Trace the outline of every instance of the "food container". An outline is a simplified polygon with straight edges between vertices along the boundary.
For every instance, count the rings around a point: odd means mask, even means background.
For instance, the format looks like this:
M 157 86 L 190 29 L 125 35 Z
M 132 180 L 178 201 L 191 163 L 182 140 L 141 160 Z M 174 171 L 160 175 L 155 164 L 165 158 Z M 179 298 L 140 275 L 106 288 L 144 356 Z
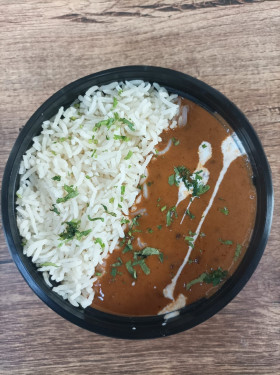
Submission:
M 253 128 L 240 110 L 222 94 L 213 88 L 198 80 L 185 74 L 164 68 L 147 66 L 129 66 L 115 68 L 90 75 L 80 79 L 64 87 L 47 100 L 32 116 L 21 131 L 10 154 L 4 174 L 2 188 L 2 217 L 5 234 L 9 249 L 14 261 L 25 280 L 42 301 L 64 318 L 81 327 L 100 334 L 120 338 L 137 339 L 154 338 L 174 334 L 191 328 L 213 316 L 235 297 L 245 285 L 255 270 L 264 251 L 270 230 L 273 210 L 273 190 L 270 169 L 261 144 Z M 214 295 L 208 298 L 204 298 L 179 310 L 177 314 L 142 317 L 127 317 L 108 314 L 89 307 L 85 309 L 72 306 L 69 302 L 53 292 L 45 283 L 41 273 L 37 271 L 36 266 L 22 252 L 21 238 L 17 227 L 15 206 L 16 194 L 19 184 L 19 167 L 23 155 L 32 143 L 32 138 L 40 133 L 42 122 L 51 118 L 56 114 L 61 106 L 68 107 L 81 94 L 85 93 L 90 86 L 107 84 L 114 81 L 134 80 L 139 79 L 146 81 L 156 82 L 171 92 L 187 98 L 197 103 L 226 123 L 234 130 L 242 143 L 248 155 L 252 167 L 257 195 L 257 208 L 255 225 L 249 246 L 240 264 L 235 272 Z

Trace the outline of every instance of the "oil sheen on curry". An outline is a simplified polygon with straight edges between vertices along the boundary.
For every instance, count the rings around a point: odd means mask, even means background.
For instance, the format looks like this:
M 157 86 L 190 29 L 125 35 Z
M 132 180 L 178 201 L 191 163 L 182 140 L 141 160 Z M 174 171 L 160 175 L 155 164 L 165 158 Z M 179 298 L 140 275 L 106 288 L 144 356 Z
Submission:
M 131 316 L 139 316 L 163 314 L 173 311 L 190 304 L 202 298 L 211 296 L 232 275 L 246 252 L 254 225 L 256 208 L 256 192 L 252 182 L 252 171 L 246 155 L 236 136 L 230 128 L 221 124 L 215 117 L 198 105 L 186 99 L 181 99 L 181 109 L 188 107 L 187 125 L 168 130 L 162 134 L 162 142 L 158 145 L 156 154 L 149 164 L 146 175 L 142 175 L 139 187 L 139 195 L 130 212 L 130 220 L 124 219 L 126 226 L 125 236 L 114 251 L 100 268 L 97 280 L 94 284 L 95 295 L 92 307 L 108 313 Z

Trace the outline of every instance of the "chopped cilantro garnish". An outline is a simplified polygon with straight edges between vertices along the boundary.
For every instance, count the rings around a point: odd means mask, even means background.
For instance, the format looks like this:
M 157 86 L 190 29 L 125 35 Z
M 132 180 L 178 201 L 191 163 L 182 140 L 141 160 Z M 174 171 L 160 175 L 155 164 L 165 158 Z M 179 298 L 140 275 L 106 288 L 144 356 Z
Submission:
M 221 282 L 227 277 L 228 273 L 227 271 L 223 271 L 220 267 L 216 270 L 214 270 L 209 273 L 207 272 L 202 273 L 199 277 L 193 280 L 186 285 L 186 289 L 188 290 L 195 284 L 205 282 L 203 283 L 211 284 L 212 282 L 213 286 L 215 286 L 219 284 Z
M 147 228 L 147 232 L 149 233 L 153 233 L 153 232 L 152 228 Z
M 123 123 L 124 124 L 128 125 L 129 129 L 133 131 L 135 131 L 134 127 L 135 125 L 131 122 L 125 118 L 119 118 L 119 121 Z
M 145 260 L 146 259 L 141 259 L 139 260 L 135 260 L 132 264 L 132 266 L 140 265 L 141 268 L 146 275 L 150 274 L 150 270 L 148 266 L 146 265 Z
M 58 210 L 55 204 L 52 204 L 52 206 L 53 208 L 49 210 L 54 212 L 58 215 L 60 215 L 60 211 Z
M 93 221 L 102 220 L 100 221 L 104 222 L 104 218 L 99 217 L 95 218 L 91 218 L 88 214 L 88 220 Z
M 97 244 L 99 244 L 100 245 L 103 250 L 105 246 L 105 245 L 102 240 L 101 238 L 96 238 L 94 243 Z
M 71 117 L 70 118 L 71 121 L 75 121 L 77 118 L 73 116 Z
M 61 176 L 57 175 L 53 177 L 52 176 L 52 180 L 57 181 L 61 181 Z
M 121 185 L 121 195 L 124 195 L 126 187 L 126 185 Z
M 117 140 L 119 140 L 127 142 L 131 139 L 130 138 L 126 136 L 118 135 L 114 135 L 114 139 Z
M 237 243 L 236 248 L 234 258 L 235 263 L 239 257 L 241 253 L 242 247 L 242 245 L 238 244 Z
M 73 185 L 67 186 L 69 185 L 64 185 L 64 190 L 68 193 L 65 197 L 61 198 L 58 198 L 56 201 L 56 203 L 60 203 L 65 202 L 70 199 L 75 197 L 79 195 L 77 188 L 73 188 Z
M 50 262 L 45 262 L 41 264 L 40 263 L 40 267 L 48 267 L 46 266 L 60 267 L 54 263 Z
M 202 144 L 202 148 L 207 148 L 207 145 L 206 144 Z
M 116 213 L 112 212 L 109 212 L 107 206 L 106 206 L 102 204 L 101 204 L 103 207 L 106 213 L 112 216 L 116 217 L 117 216 Z
M 116 97 L 114 97 L 113 100 L 113 108 L 116 108 L 117 104 L 118 106 L 118 101 Z
M 227 216 L 229 213 L 229 211 L 227 207 L 222 207 L 224 208 L 220 208 L 219 211 L 225 215 Z
M 130 221 L 128 219 L 122 218 L 121 220 L 121 224 L 128 224 Z
M 172 136 L 172 141 L 175 146 L 179 145 L 180 141 L 177 139 L 173 137 Z
M 157 227 L 160 231 L 162 229 L 162 225 L 157 225 Z
M 84 176 L 88 179 L 92 178 L 88 175 Z
M 16 196 L 21 199 L 22 197 L 17 191 Z
M 187 241 L 190 247 L 194 248 L 194 243 L 193 245 L 194 238 L 191 236 L 185 236 L 185 241 Z
M 223 240 L 220 238 L 219 240 L 222 244 L 227 245 L 232 245 L 233 243 L 233 241 L 229 240 Z
M 191 213 L 189 209 L 186 210 L 186 215 L 188 215 L 189 216 L 191 220 L 195 218 L 195 215 Z
M 123 159 L 128 160 L 132 157 L 133 153 L 130 149 L 129 151 L 125 158 Z
M 94 149 L 91 155 L 91 157 L 95 157 L 96 159 L 97 155 L 96 154 L 97 152 L 96 148 L 95 151 Z
M 161 208 L 161 212 L 165 211 L 167 207 L 168 206 L 164 206 Z
M 110 266 L 114 267 L 118 267 L 122 265 L 123 263 L 122 259 L 119 257 L 117 258 L 117 262 L 116 262 Z
M 169 176 L 168 179 L 168 183 L 171 187 L 172 186 L 175 184 L 175 175 L 173 174 Z
M 176 208 L 174 205 L 173 207 L 171 207 L 168 211 L 166 215 L 166 225 L 169 226 L 170 226 L 173 220 L 173 216 L 174 214 L 176 218 L 178 217 L 177 213 Z
M 128 271 L 132 276 L 135 279 L 137 279 L 137 274 L 135 269 L 133 268 L 131 260 L 128 260 L 130 261 L 126 262 L 126 267 Z
M 98 276 L 102 276 L 102 273 L 100 272 L 95 272 L 95 276 L 100 277 Z
M 114 203 L 114 199 L 116 198 L 112 197 L 109 199 L 109 203 Z
M 87 236 L 91 231 L 91 229 L 84 231 L 80 232 L 79 230 L 80 222 L 82 221 L 78 220 L 73 220 L 69 222 L 65 222 L 66 226 L 66 227 L 65 231 L 60 234 L 59 237 L 62 240 L 69 240 L 74 238 L 75 236 L 79 241 L 83 236 Z
M 98 129 L 102 126 L 106 126 L 109 129 L 115 122 L 116 121 L 115 118 L 110 118 L 105 120 L 99 121 L 99 122 L 95 124 L 95 126 L 93 130 L 97 130 Z

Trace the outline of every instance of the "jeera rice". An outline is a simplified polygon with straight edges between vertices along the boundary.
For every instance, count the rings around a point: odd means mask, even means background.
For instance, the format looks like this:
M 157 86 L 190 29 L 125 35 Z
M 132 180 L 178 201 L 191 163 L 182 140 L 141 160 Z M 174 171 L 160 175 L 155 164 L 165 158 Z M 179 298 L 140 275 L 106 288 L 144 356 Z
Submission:
M 155 147 L 161 140 L 160 135 L 163 130 L 176 126 L 175 117 L 178 113 L 177 95 L 171 94 L 157 84 L 146 83 L 142 81 L 131 81 L 123 83 L 115 82 L 105 86 L 93 86 L 67 109 L 61 108 L 52 120 L 43 122 L 41 134 L 33 138 L 33 145 L 24 155 L 20 167 L 20 186 L 17 192 L 17 224 L 23 240 L 23 253 L 31 258 L 43 275 L 45 281 L 53 290 L 75 306 L 86 307 L 91 304 L 94 296 L 92 286 L 97 276 L 95 269 L 118 244 L 120 238 L 124 237 L 125 220 L 139 192 L 138 186 L 141 176 L 156 151 Z

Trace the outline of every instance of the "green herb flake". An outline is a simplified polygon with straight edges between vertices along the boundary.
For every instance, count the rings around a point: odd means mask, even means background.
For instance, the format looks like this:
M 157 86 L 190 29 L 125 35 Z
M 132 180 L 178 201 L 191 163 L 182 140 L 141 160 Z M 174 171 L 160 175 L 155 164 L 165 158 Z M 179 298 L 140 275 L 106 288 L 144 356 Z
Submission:
M 117 140 L 119 140 L 127 142 L 131 139 L 130 138 L 126 136 L 118 135 L 114 135 L 114 139 Z
M 100 277 L 98 276 L 102 276 L 102 273 L 100 272 L 95 272 L 95 276 Z
M 113 197 L 109 199 L 109 203 L 114 203 L 114 199 L 116 198 Z
M 96 238 L 94 243 L 97 244 L 99 244 L 100 245 L 103 250 L 105 246 L 105 245 L 102 240 L 101 238 Z
M 141 268 L 145 275 L 146 275 L 150 274 L 150 270 L 148 266 L 146 265 L 145 260 L 145 259 L 141 259 L 139 260 L 135 260 L 132 264 L 132 266 L 140 265 Z
M 132 157 L 133 153 L 130 149 L 129 151 L 125 158 L 123 159 L 128 160 Z
M 126 187 L 126 185 L 121 185 L 121 195 L 124 195 Z
M 125 118 L 119 118 L 119 121 L 126 125 L 128 125 L 129 129 L 133 131 L 135 131 L 134 125 L 135 126 L 131 121 L 130 121 Z
M 81 240 L 82 237 L 87 236 L 90 232 L 91 234 L 92 229 L 87 229 L 89 230 L 81 231 L 83 232 L 77 231 L 76 236 L 77 239 L 80 240 Z
M 92 178 L 88 175 L 84 176 L 88 179 L 90 179 Z
M 199 277 L 193 280 L 186 285 L 186 289 L 188 290 L 194 285 L 198 283 L 202 283 L 204 282 L 208 284 L 213 284 L 213 286 L 215 286 L 219 284 L 221 282 L 227 277 L 228 273 L 227 271 L 223 271 L 220 267 L 216 270 L 214 270 L 209 273 L 207 272 L 202 273 Z
M 176 208 L 174 205 L 173 207 L 171 207 L 168 211 L 166 215 L 166 225 L 169 226 L 170 226 L 173 220 L 173 216 L 178 217 L 177 213 Z
M 106 206 L 102 204 L 101 204 L 103 207 L 106 213 L 112 216 L 116 217 L 117 215 L 117 214 L 113 212 L 109 212 L 107 206 Z
M 185 241 L 187 241 L 189 246 L 193 248 L 194 248 L 194 243 L 193 245 L 194 238 L 191 236 L 185 236 Z
M 123 263 L 122 259 L 119 257 L 117 259 L 117 263 L 116 261 L 113 265 L 112 263 L 112 267 L 118 267 L 122 265 Z
M 228 208 L 226 207 L 222 207 L 224 208 L 219 208 L 219 211 L 225 215 L 228 216 L 229 212 Z
M 127 224 L 131 221 L 130 220 L 123 218 L 122 217 L 121 222 L 122 226 L 123 224 Z
M 40 267 L 46 267 L 50 266 L 55 267 L 60 267 L 54 263 L 50 262 L 45 262 L 41 264 L 40 263 Z
M 222 240 L 220 237 L 219 241 L 224 245 L 232 245 L 233 243 L 233 241 L 229 240 Z
M 118 106 L 118 101 L 116 97 L 114 97 L 113 100 L 113 108 L 116 108 L 117 104 Z
M 202 148 L 205 148 L 203 149 L 207 148 L 207 145 L 206 144 L 202 144 Z
M 234 262 L 236 262 L 241 254 L 242 249 L 242 245 L 241 244 L 237 244 L 236 247 L 234 258 Z
M 181 142 L 177 139 L 173 137 L 172 136 L 172 141 L 175 146 L 179 145 L 180 143 Z
M 91 218 L 89 214 L 88 216 L 88 220 L 90 221 L 94 221 L 101 220 L 103 222 L 104 222 L 104 218 L 99 217 L 95 218 Z
M 157 225 L 157 227 L 160 231 L 162 229 L 162 225 Z
M 60 203 L 65 202 L 70 199 L 75 197 L 79 195 L 77 188 L 74 188 L 73 185 L 67 186 L 69 185 L 64 185 L 64 189 L 67 193 L 67 195 L 66 196 L 62 198 L 58 198 L 56 201 L 56 203 Z
M 172 186 L 175 184 L 175 175 L 173 174 L 169 176 L 168 179 L 168 183 L 171 187 Z
M 53 212 L 54 212 L 58 215 L 60 215 L 60 212 L 57 208 L 55 204 L 52 204 L 52 206 L 53 208 L 49 210 Z
M 22 197 L 17 191 L 16 196 L 21 199 Z
M 52 176 L 52 180 L 57 181 L 61 181 L 61 176 L 57 175 L 53 177 Z
M 195 217 L 195 215 L 191 213 L 189 209 L 186 210 L 186 215 L 188 215 L 192 221 Z
M 168 206 L 164 206 L 161 208 L 161 212 L 165 211 L 167 207 Z
M 129 272 L 134 279 L 137 279 L 137 274 L 135 269 L 133 268 L 131 260 L 130 259 L 127 263 L 126 261 L 126 265 L 125 263 L 127 271 Z
M 111 273 L 112 277 L 115 278 L 117 274 L 117 268 L 112 268 Z
M 147 228 L 147 232 L 149 233 L 153 233 L 153 232 L 152 228 Z

